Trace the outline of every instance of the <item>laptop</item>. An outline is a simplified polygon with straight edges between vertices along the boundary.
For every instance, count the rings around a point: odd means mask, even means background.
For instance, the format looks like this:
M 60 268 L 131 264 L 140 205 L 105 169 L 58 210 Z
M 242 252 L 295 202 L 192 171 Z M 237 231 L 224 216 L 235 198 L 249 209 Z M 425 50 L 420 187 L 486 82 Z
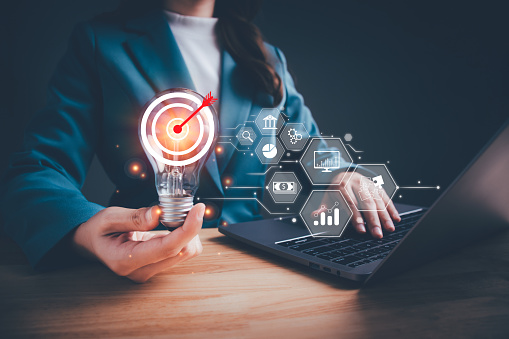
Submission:
M 339 237 L 313 237 L 299 218 L 292 217 L 260 220 L 217 227 L 219 231 L 227 236 L 267 252 L 333 275 L 362 283 L 371 283 L 391 277 L 401 272 L 437 258 L 509 227 L 509 119 L 474 159 L 441 195 L 430 208 L 396 204 L 402 218 L 401 222 L 396 224 L 394 233 L 384 232 L 384 239 L 375 239 L 366 234 L 362 235 L 358 234 L 350 227 Z

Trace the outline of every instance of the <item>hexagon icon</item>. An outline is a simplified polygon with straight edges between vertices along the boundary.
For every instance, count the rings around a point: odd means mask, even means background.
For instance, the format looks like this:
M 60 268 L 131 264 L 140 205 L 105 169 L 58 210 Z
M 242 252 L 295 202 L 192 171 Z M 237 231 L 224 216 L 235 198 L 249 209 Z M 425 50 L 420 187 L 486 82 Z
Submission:
M 322 138 L 313 138 L 302 155 L 300 162 L 310 180 L 313 185 L 328 185 L 332 184 L 332 180 L 337 174 L 337 170 L 340 168 L 345 171 L 352 166 L 353 161 L 340 138 L 326 137 Z
M 309 134 L 305 127 L 302 123 L 288 123 L 283 129 L 281 133 L 280 138 L 287 149 L 293 151 L 299 151 L 303 149 L 307 142 L 309 138 Z
M 363 172 L 363 177 L 353 179 L 352 175 L 346 184 L 349 184 L 351 180 L 360 180 L 352 186 L 359 188 L 354 191 L 355 197 L 351 197 L 354 201 L 358 201 L 357 209 L 360 211 L 380 211 L 385 210 L 399 187 L 397 185 L 385 164 L 358 164 L 353 172 Z M 366 177 L 366 173 L 370 173 Z M 352 195 L 348 191 L 347 194 Z
M 259 143 L 255 150 L 255 152 L 260 160 L 262 164 L 277 164 L 283 155 L 284 153 L 284 149 L 282 145 L 276 137 L 275 134 L 274 136 L 261 138 Z
M 277 108 L 263 108 L 260 112 L 255 120 L 255 123 L 263 135 L 277 135 L 284 123 L 284 119 L 280 112 Z
M 236 136 L 242 146 L 251 146 L 257 138 L 257 135 L 253 128 L 242 126 Z
M 300 211 L 300 216 L 307 227 L 310 233 L 314 237 L 340 237 L 346 228 L 353 214 L 345 199 L 339 190 L 313 190 Z
M 293 203 L 296 199 L 302 188 L 302 187 L 296 176 L 293 172 L 276 172 L 273 176 L 269 183 L 267 188 L 274 201 L 277 203 Z

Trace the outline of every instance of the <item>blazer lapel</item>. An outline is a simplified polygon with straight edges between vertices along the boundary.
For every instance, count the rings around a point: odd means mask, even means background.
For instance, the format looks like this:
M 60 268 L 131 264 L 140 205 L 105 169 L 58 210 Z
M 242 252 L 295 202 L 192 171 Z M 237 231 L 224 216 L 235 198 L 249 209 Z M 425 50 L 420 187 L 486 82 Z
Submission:
M 254 88 L 249 82 L 245 81 L 247 77 L 244 74 L 227 51 L 223 51 L 222 65 L 220 103 L 220 136 L 218 141 L 225 143 L 231 142 L 234 146 L 228 146 L 224 147 L 224 152 L 218 161 L 219 171 L 222 173 L 227 166 L 239 142 L 235 135 L 238 131 L 237 127 L 244 124 L 248 120 L 254 95 Z
M 168 24 L 161 11 L 151 11 L 145 15 L 127 23 L 127 28 L 142 33 L 142 34 L 126 41 L 125 48 L 140 72 L 156 93 L 172 88 L 176 88 L 180 87 L 195 90 L 195 87 L 178 46 Z
M 127 29 L 142 33 L 142 34 L 126 41 L 125 48 L 139 71 L 154 91 L 153 95 L 159 92 L 172 88 L 186 88 L 195 90 L 194 84 L 178 46 L 169 26 L 161 11 L 151 11 L 145 15 L 131 21 L 126 24 Z M 220 192 L 223 193 L 217 162 L 215 158 L 214 152 L 212 152 L 205 165 L 210 175 Z

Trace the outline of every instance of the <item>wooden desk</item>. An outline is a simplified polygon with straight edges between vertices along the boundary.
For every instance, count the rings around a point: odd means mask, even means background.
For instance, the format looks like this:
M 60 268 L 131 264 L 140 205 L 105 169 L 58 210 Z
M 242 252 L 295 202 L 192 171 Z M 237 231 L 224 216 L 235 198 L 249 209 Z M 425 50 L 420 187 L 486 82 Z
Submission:
M 11 242 L 3 238 L 0 244 L 0 338 L 23 336 L 56 338 L 83 337 L 195 337 L 199 338 L 226 337 L 259 337 L 263 338 L 300 337 L 335 338 L 398 337 L 509 337 L 509 231 L 473 247 L 370 288 L 360 289 L 355 285 L 243 246 L 219 234 L 216 229 L 202 230 L 203 255 L 154 278 L 147 284 L 137 285 L 114 275 L 98 263 L 50 273 L 36 274 L 30 269 L 18 248 Z

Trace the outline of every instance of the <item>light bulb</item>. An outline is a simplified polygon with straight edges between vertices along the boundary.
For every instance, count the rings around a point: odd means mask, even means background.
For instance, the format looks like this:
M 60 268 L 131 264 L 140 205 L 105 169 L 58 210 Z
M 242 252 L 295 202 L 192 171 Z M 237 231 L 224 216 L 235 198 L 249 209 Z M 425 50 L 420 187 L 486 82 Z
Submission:
M 150 100 L 145 107 L 139 126 L 139 137 L 144 150 L 153 168 L 155 175 L 155 183 L 162 212 L 160 218 L 161 223 L 168 228 L 173 228 L 181 226 L 193 205 L 194 195 L 198 187 L 200 171 L 213 150 L 218 131 L 217 114 L 211 104 L 216 100 L 209 94 L 205 98 L 192 90 L 181 88 L 175 88 L 159 93 Z

